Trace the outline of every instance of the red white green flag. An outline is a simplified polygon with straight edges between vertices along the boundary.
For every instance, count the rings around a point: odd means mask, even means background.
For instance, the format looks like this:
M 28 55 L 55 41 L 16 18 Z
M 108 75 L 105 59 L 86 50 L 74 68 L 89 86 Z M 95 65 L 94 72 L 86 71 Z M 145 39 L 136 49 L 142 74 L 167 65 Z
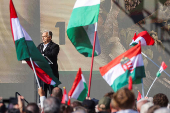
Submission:
M 149 34 L 147 31 L 144 31 L 140 32 L 137 36 L 135 32 L 135 34 L 130 45 L 131 46 L 133 46 L 139 43 L 139 40 L 141 42 L 141 46 L 145 46 L 154 45 L 154 40 Z
M 167 68 L 167 64 L 166 66 L 165 62 L 162 62 L 161 66 L 156 75 L 158 76 L 156 77 L 160 77 L 160 76 L 162 72 L 163 71 Z
M 64 91 L 61 103 L 64 104 L 66 104 L 68 102 L 68 98 L 66 90 L 65 86 L 64 88 L 63 86 L 64 90 Z
M 78 71 L 75 79 L 71 89 L 68 95 L 72 98 L 76 99 L 80 101 L 82 101 L 86 98 L 88 90 L 86 82 L 81 70 L 81 68 L 79 68 L 79 71 Z
M 28 34 L 20 24 L 19 20 L 17 16 L 17 14 L 14 7 L 12 0 L 10 0 L 10 20 L 11 30 L 13 38 L 13 39 L 16 49 L 17 58 L 19 61 L 24 60 L 26 61 L 28 65 L 32 68 L 31 63 L 29 59 L 31 57 L 33 61 L 37 75 L 41 80 L 48 84 L 54 85 L 58 85 L 62 83 L 53 75 L 53 74 L 52 70 L 50 66 L 46 60 L 41 54 L 37 48 L 36 47 L 31 38 Z
M 144 65 L 141 53 L 141 47 L 140 42 L 139 44 L 133 47 L 124 53 L 117 57 L 109 63 L 106 65 L 102 67 L 100 67 L 100 72 L 102 76 L 105 80 L 112 88 L 115 92 L 124 86 L 128 84 L 129 75 L 130 76 L 131 76 L 133 80 L 133 83 L 141 83 L 141 80 L 144 76 L 145 78 L 145 72 Z
M 95 29 L 94 23 L 98 22 L 98 18 L 100 5 L 100 0 L 76 0 L 76 2 L 73 9 L 68 25 L 67 29 L 67 33 L 68 37 L 72 43 L 75 47 L 78 52 L 82 54 L 86 57 L 90 57 L 92 56 L 93 44 L 94 40 L 94 36 L 95 32 L 97 34 L 97 31 Z M 97 35 L 96 36 L 96 42 L 95 47 L 94 56 L 98 56 L 101 52 L 100 44 L 99 42 L 98 35 Z
M 138 89 L 138 93 L 137 100 L 138 102 L 142 97 L 141 93 L 140 93 Z

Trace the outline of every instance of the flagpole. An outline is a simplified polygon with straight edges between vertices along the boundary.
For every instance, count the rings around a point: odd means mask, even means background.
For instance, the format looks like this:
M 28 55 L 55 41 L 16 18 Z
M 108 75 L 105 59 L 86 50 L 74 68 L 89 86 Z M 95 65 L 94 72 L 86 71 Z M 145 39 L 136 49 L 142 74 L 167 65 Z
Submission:
M 154 83 L 157 79 L 158 78 L 157 76 L 151 85 L 146 95 L 146 98 L 148 96 L 149 92 L 152 87 Z
M 38 84 L 39 89 L 40 87 L 40 86 L 37 76 L 34 66 L 32 60 L 31 56 L 30 58 L 31 64 L 33 69 L 36 80 Z
M 143 55 L 147 58 L 159 68 L 161 66 L 159 66 L 152 60 L 145 54 L 142 52 L 142 56 Z M 170 77 L 170 75 L 164 70 L 162 71 Z
M 143 79 L 141 79 L 142 85 L 142 95 L 144 99 L 144 88 Z
M 87 96 L 90 97 L 90 93 L 91 83 L 92 76 L 93 64 L 94 55 L 95 45 L 96 40 L 97 28 L 97 22 L 95 23 L 95 27 L 94 40 L 93 45 L 92 58 L 91 65 L 90 76 L 89 81 L 88 94 Z

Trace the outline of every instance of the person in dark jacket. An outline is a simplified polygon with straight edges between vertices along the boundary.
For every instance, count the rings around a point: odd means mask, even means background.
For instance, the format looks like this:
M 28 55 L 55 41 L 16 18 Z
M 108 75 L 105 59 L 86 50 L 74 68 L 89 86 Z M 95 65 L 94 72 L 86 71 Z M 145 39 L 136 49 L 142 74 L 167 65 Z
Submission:
M 45 58 L 47 59 L 48 63 L 49 63 L 54 75 L 59 79 L 58 66 L 57 62 L 57 58 L 60 48 L 59 50 L 59 45 L 53 42 L 52 39 L 52 32 L 50 31 L 44 31 L 42 35 L 42 40 L 43 42 L 39 44 L 37 48 L 38 48 L 38 49 Z M 43 88 L 45 92 L 45 96 L 47 97 L 47 91 L 48 89 L 50 94 L 52 93 L 52 89 L 55 87 L 52 86 L 47 84 L 40 80 L 40 84 Z

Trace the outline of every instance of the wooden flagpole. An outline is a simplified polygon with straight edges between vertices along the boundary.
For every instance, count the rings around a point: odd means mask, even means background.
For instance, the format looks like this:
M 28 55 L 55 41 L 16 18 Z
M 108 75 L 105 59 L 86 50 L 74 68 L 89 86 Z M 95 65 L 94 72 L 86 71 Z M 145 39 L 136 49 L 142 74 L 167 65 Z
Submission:
M 91 66 L 90 75 L 89 82 L 88 91 L 88 95 L 86 96 L 90 97 L 90 93 L 91 85 L 92 74 L 93 66 L 93 61 L 94 57 L 95 45 L 97 32 L 97 21 L 95 24 L 95 30 L 94 37 L 93 48 L 92 55 Z

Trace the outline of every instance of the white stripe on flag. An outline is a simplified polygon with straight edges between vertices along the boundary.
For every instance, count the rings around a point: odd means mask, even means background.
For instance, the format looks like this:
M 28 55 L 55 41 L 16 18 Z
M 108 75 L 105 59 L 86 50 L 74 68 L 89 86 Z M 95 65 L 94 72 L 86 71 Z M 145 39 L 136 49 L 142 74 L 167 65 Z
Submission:
M 81 93 L 84 89 L 84 84 L 82 80 L 81 80 L 75 89 L 71 97 L 77 99 Z
M 91 6 L 95 5 L 100 4 L 100 0 L 77 0 L 74 6 L 74 8 L 82 7 L 87 6 Z
M 14 37 L 14 41 L 18 40 L 24 37 L 24 35 L 21 29 L 22 27 L 21 26 L 18 18 L 12 18 L 11 20 L 12 24 L 12 28 Z
M 86 32 L 88 36 L 92 46 L 93 46 L 94 38 L 95 28 L 95 24 L 90 24 L 92 25 L 83 26 L 83 27 Z M 98 38 L 98 34 L 96 34 L 96 38 L 95 51 L 98 55 L 101 53 L 99 39 Z
M 103 77 L 107 82 L 110 86 L 111 86 L 116 78 L 125 73 L 125 72 L 122 67 L 120 63 L 110 69 Z M 130 59 L 132 63 L 133 67 L 133 69 L 137 67 L 145 65 L 142 63 L 144 62 L 138 62 L 140 61 L 144 61 L 142 60 L 142 56 L 143 55 L 139 54 L 138 55 L 133 57 Z

